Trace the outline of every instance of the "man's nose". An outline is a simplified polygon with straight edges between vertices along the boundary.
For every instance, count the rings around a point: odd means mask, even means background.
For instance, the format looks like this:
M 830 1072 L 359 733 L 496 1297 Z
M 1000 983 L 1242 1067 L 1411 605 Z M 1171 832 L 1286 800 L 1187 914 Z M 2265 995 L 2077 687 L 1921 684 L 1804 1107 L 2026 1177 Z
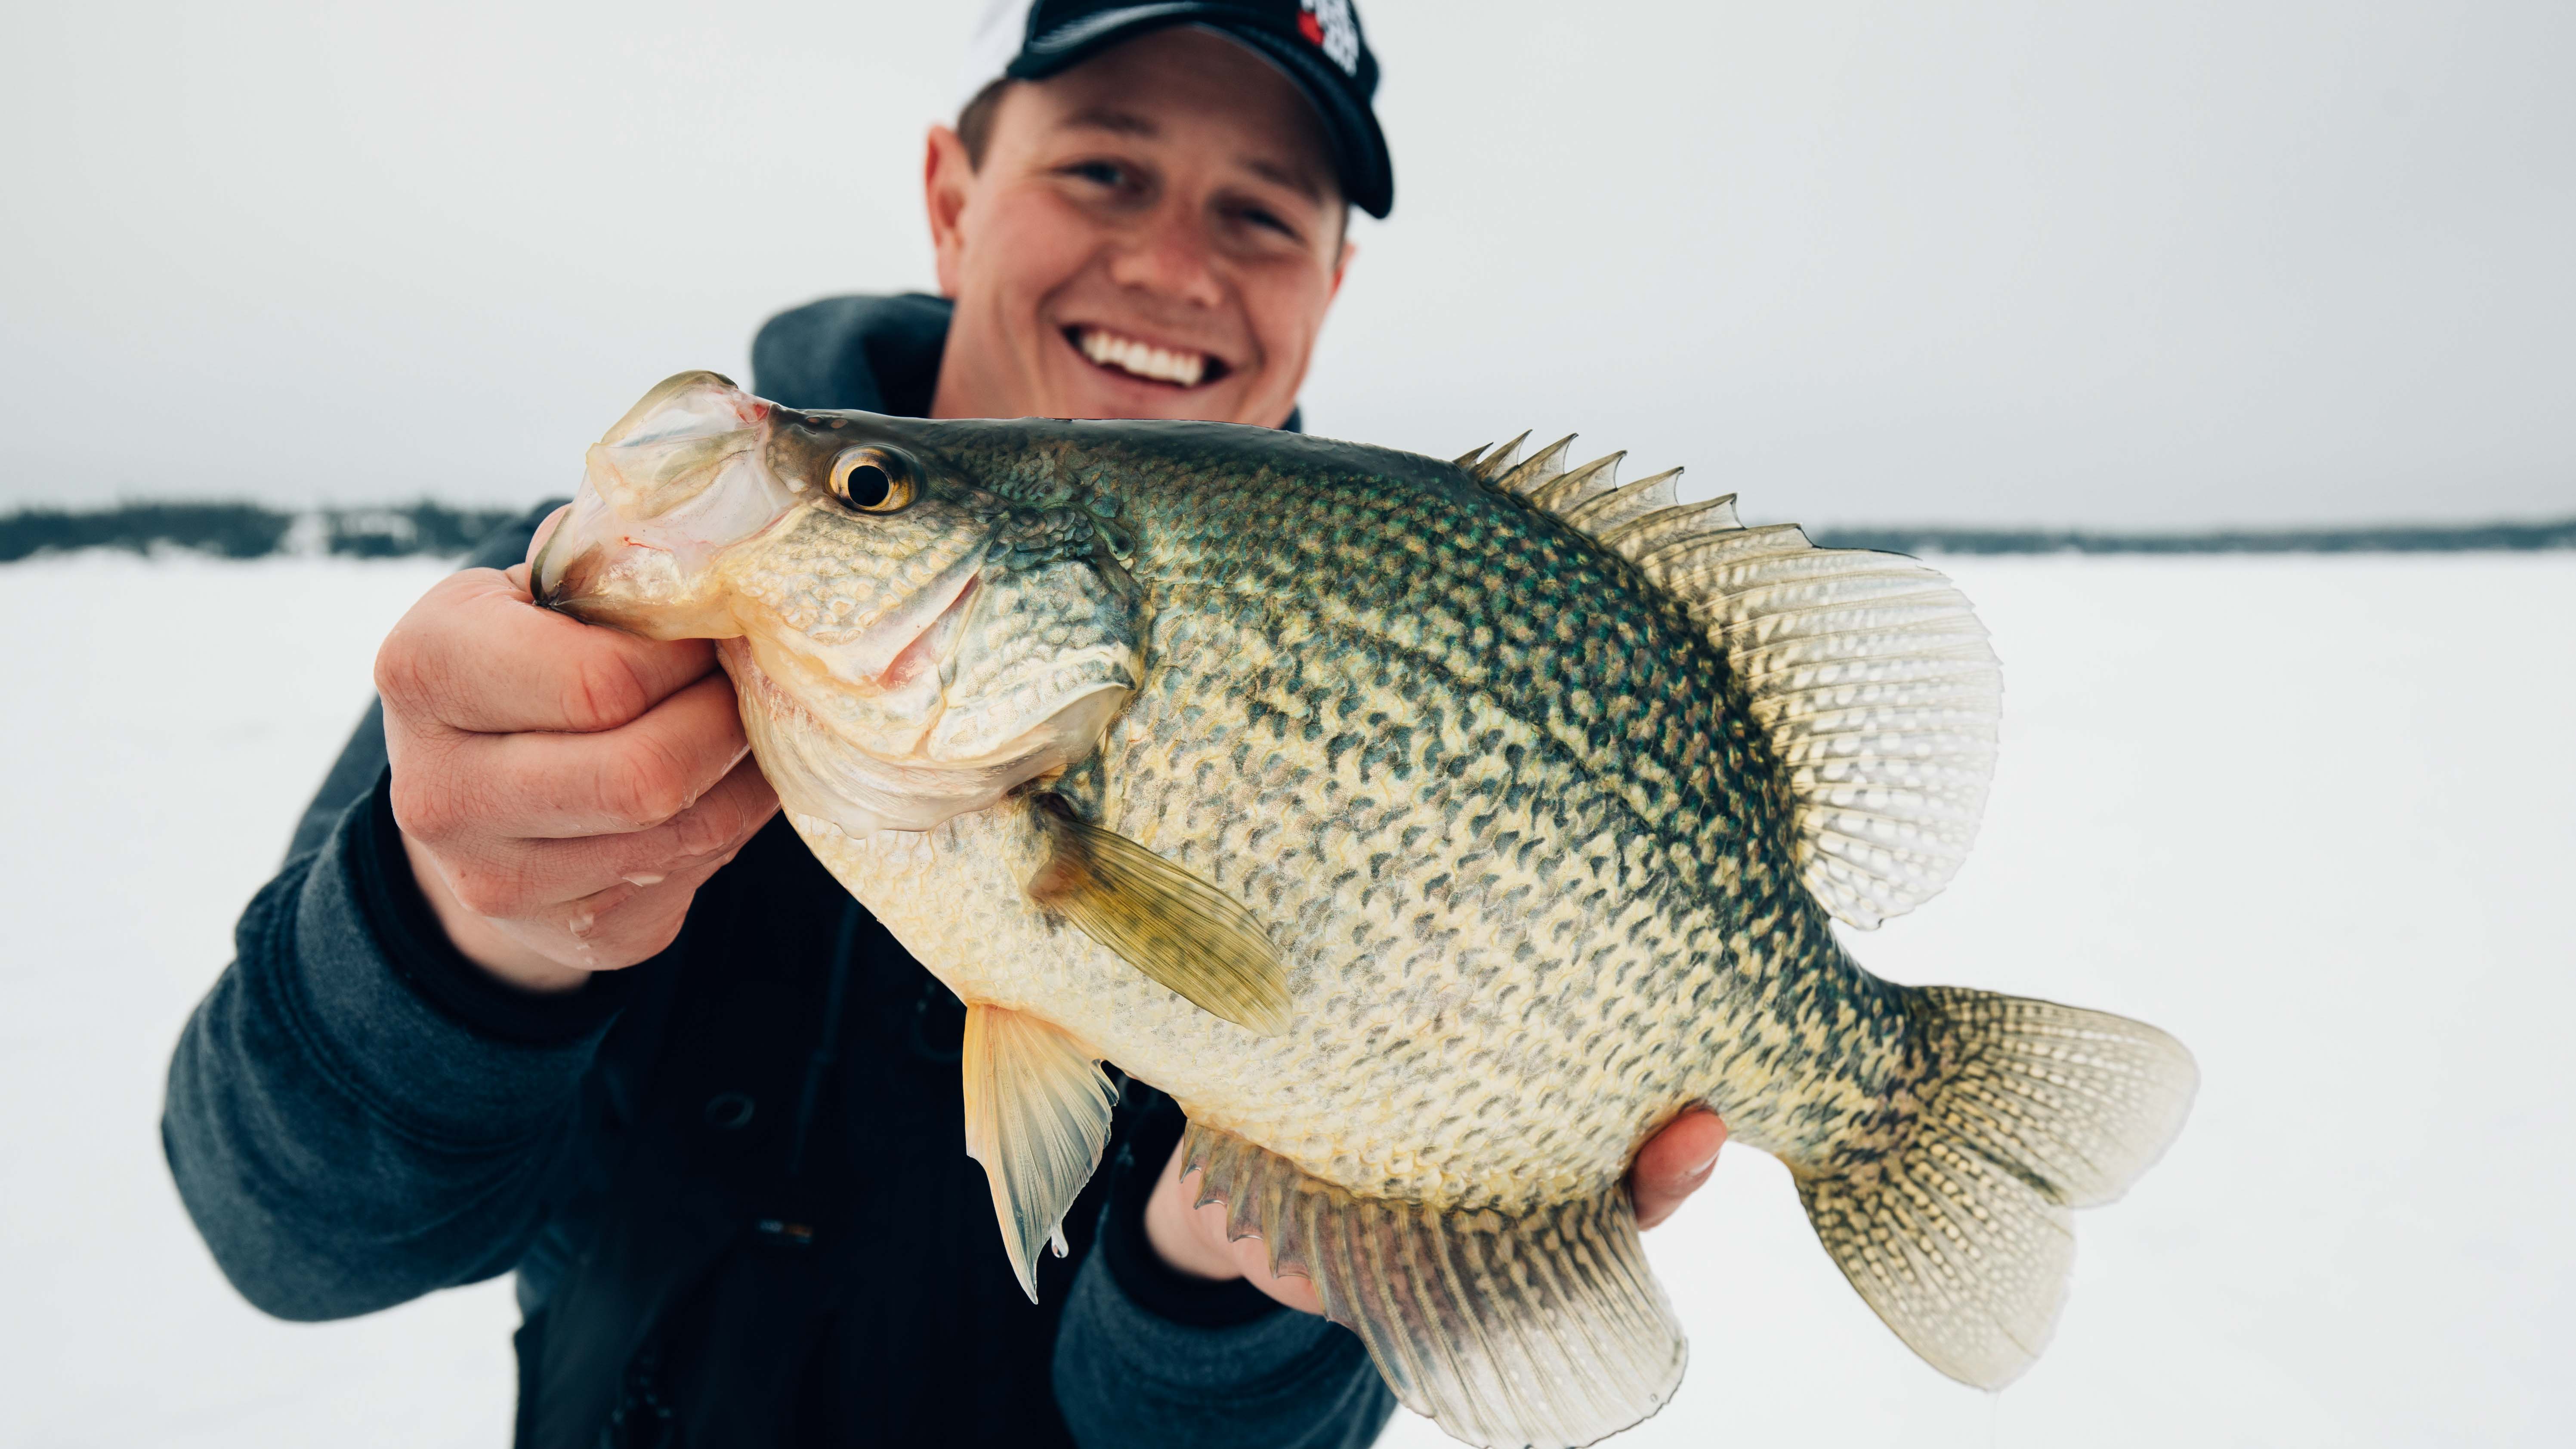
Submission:
M 1205 227 L 1182 207 L 1161 207 L 1111 256 L 1109 276 L 1116 284 L 1196 307 L 1214 307 L 1222 302 L 1224 290 L 1217 271 L 1217 259 Z

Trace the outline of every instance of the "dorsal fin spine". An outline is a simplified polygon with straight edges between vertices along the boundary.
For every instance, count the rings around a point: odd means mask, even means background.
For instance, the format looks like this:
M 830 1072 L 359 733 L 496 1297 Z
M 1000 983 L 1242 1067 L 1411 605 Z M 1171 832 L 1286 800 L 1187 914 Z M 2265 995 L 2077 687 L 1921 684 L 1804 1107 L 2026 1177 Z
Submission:
M 1613 527 L 1602 539 L 1605 544 L 1633 562 L 1648 553 L 1686 538 L 1740 530 L 1742 525 L 1734 510 L 1735 495 L 1730 494 L 1700 503 L 1672 506 L 1639 516 Z
M 1490 484 L 1512 466 L 1529 435 L 1526 431 L 1485 453 L 1469 470 L 1481 481 Z
M 1683 470 L 1677 467 L 1576 501 L 1559 515 L 1567 523 L 1607 543 L 1609 534 L 1626 523 L 1675 506 L 1675 486 Z
M 1525 499 L 1563 472 L 1563 460 L 1576 436 L 1570 434 L 1544 448 L 1530 458 L 1494 480 L 1494 486 L 1500 491 Z
M 1574 505 L 1599 494 L 1615 490 L 1617 466 L 1626 455 L 1624 451 L 1610 454 L 1566 471 L 1531 494 L 1529 500 L 1532 506 L 1563 519 Z

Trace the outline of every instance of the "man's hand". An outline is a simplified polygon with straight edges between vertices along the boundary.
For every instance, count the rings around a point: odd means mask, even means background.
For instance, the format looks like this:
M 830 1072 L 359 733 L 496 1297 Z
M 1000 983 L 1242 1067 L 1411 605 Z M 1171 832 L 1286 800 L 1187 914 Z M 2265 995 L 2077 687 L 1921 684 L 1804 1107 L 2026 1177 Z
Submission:
M 1228 1242 L 1225 1235 L 1226 1208 L 1218 1203 L 1194 1209 L 1196 1182 L 1184 1183 L 1180 1151 L 1177 1146 L 1146 1206 L 1145 1225 L 1149 1241 L 1166 1262 L 1184 1274 L 1212 1280 L 1244 1278 L 1277 1301 L 1304 1312 L 1320 1313 L 1320 1302 L 1311 1282 L 1303 1276 L 1272 1277 L 1265 1248 L 1257 1237 Z M 1646 1142 L 1631 1169 L 1629 1185 L 1641 1228 L 1651 1228 L 1667 1218 L 1709 1178 L 1728 1132 L 1716 1113 L 1692 1107 Z
M 558 991 L 651 957 L 675 938 L 694 891 L 776 811 L 776 798 L 749 755 L 732 690 L 705 641 L 658 642 L 588 625 L 532 605 L 526 568 L 466 570 L 439 583 L 397 625 L 379 652 L 375 679 L 384 703 L 392 803 L 415 877 L 454 946 L 471 961 L 524 990 Z

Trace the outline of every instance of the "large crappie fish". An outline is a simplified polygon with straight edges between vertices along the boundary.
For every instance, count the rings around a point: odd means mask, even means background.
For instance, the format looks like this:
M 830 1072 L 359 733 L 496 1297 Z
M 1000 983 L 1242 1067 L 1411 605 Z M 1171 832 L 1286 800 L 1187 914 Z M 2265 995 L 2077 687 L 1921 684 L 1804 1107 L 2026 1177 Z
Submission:
M 590 451 L 586 483 L 535 567 L 539 599 L 581 618 L 654 636 L 717 638 L 758 760 L 814 853 L 969 1007 L 963 1062 L 968 1129 L 1022 1282 L 1101 1156 L 1113 1097 L 1102 1059 L 1178 1099 L 1204 1194 L 1362 1338 L 1400 1398 L 1470 1443 L 1584 1445 L 1652 1414 L 1682 1375 L 1684 1338 L 1642 1255 L 1623 1176 L 1641 1141 L 1695 1103 L 1789 1165 L 1822 1242 L 1870 1306 L 1941 1372 L 1989 1388 L 2016 1377 L 2049 1336 L 2072 1261 L 2068 1210 L 2117 1197 L 2178 1132 L 2197 1080 L 2189 1054 L 2161 1031 L 2111 1015 L 1961 988 L 1895 986 L 1852 962 L 1827 920 L 1872 926 L 1937 892 L 1968 848 L 1989 781 L 2001 685 L 1982 627 L 1943 577 L 1901 555 L 1813 548 L 1795 527 L 1744 528 L 1726 500 L 1676 507 L 1671 474 L 1615 487 L 1611 459 L 1566 471 L 1563 443 L 1516 464 L 1517 444 L 1452 463 L 1257 428 L 1177 423 L 925 421 L 784 409 L 701 372 L 662 383 Z

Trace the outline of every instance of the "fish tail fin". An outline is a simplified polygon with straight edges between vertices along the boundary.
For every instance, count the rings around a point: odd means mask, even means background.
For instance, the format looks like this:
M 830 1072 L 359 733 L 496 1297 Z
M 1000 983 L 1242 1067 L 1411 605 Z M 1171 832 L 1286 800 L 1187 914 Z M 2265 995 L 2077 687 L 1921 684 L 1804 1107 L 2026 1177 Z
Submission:
M 1305 1276 L 1314 1284 L 1326 1316 L 1357 1333 L 1398 1398 L 1458 1439 L 1484 1446 L 1582 1447 L 1656 1413 L 1679 1383 L 1687 1353 L 1682 1332 L 1643 1255 L 1625 1185 L 1613 1181 L 1595 1195 L 1509 1214 L 1359 1197 L 1305 1173 L 1291 1162 L 1239 1138 L 1192 1123 L 1185 1144 L 1184 1172 L 1201 1172 L 1197 1201 L 1226 1203 L 1229 1237 L 1260 1236 L 1276 1274 Z
M 2173 1037 L 2141 1022 L 2053 1003 L 1959 988 L 1922 989 L 1929 1070 L 1912 1088 L 1913 1118 L 1891 1151 L 1829 1173 L 1795 1172 L 1799 1191 L 1818 1236 L 1858 1292 L 1901 1339 L 1939 1371 L 1978 1388 L 1999 1389 L 2030 1366 L 2054 1329 L 2074 1252 L 2069 1210 L 2113 1201 L 2162 1154 L 2184 1123 L 2198 1080 L 2192 1057 Z

